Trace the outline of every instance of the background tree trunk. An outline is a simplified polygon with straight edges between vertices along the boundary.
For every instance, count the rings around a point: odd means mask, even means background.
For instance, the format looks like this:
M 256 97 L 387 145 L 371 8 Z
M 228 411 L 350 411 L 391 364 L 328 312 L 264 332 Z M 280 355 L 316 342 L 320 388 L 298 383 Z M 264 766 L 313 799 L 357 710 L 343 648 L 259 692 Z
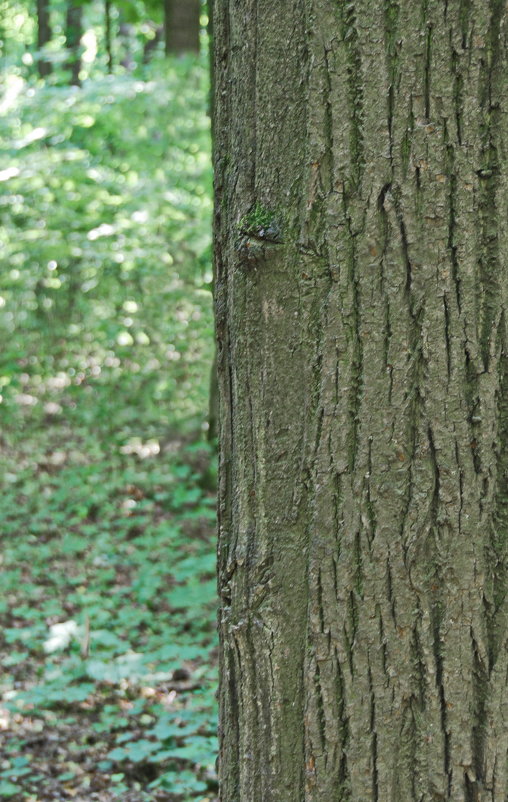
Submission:
M 111 12 L 111 0 L 105 0 L 104 9 L 104 21 L 105 45 L 108 73 L 112 75 L 113 69 L 113 50 L 112 35 Z
M 77 86 L 81 85 L 80 75 L 81 67 L 81 39 L 83 32 L 82 23 L 83 9 L 83 5 L 75 5 L 71 2 L 67 5 L 66 16 L 66 23 L 65 27 L 66 45 L 69 55 L 67 65 L 70 72 L 70 83 Z
M 200 26 L 200 11 L 201 5 L 200 0 L 164 0 L 164 15 L 165 49 L 167 54 L 194 51 L 199 52 Z
M 400 802 L 504 802 L 508 798 L 507 563 L 508 523 L 508 352 L 505 308 L 508 289 L 508 117 L 507 10 L 502 0 L 399 3 L 395 0 L 245 0 L 240 4 L 215 1 L 214 13 L 215 55 L 216 311 L 221 399 L 219 534 L 221 613 L 220 765 L 222 802 Z
M 49 43 L 52 37 L 52 34 L 50 21 L 49 0 L 37 0 L 37 46 L 39 50 Z M 47 77 L 52 71 L 52 64 L 42 58 L 38 58 L 38 71 L 41 78 Z
M 7 36 L 7 31 L 5 21 L 7 15 L 8 7 L 7 0 L 0 0 L 0 59 L 4 62 L 0 66 L 1 69 L 4 70 L 4 65 L 7 54 L 7 44 L 6 40 Z
M 163 26 L 154 26 L 154 36 L 146 41 L 143 48 L 143 63 L 148 63 L 162 40 L 164 32 Z
M 131 70 L 135 68 L 135 63 L 132 50 L 132 46 L 134 38 L 133 26 L 121 18 L 119 26 L 119 38 L 122 51 L 122 57 L 119 63 L 127 70 Z

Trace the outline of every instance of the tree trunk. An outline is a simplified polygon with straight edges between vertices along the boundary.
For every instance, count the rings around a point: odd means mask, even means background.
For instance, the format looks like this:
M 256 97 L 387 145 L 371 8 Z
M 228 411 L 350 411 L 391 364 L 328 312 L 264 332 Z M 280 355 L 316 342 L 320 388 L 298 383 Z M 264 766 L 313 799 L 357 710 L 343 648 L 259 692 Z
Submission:
M 217 439 L 218 433 L 219 407 L 219 391 L 217 373 L 217 358 L 215 354 L 210 372 L 209 391 L 208 418 L 208 428 L 207 437 L 210 442 L 214 443 Z
M 49 0 L 37 0 L 37 46 L 39 50 L 49 43 L 52 37 L 52 34 L 50 21 Z M 43 78 L 47 77 L 52 71 L 52 64 L 40 56 L 38 59 L 38 66 L 39 76 Z
M 199 52 L 200 24 L 200 0 L 164 0 L 164 25 L 166 54 L 193 51 Z
M 6 19 L 8 10 L 7 0 L 0 0 L 0 59 L 4 62 L 7 55 L 7 49 L 6 45 L 7 31 Z M 3 74 L 5 69 L 5 65 L 1 63 L 0 68 Z
M 215 295 L 221 405 L 219 520 L 219 582 L 221 597 L 220 777 L 222 802 L 505 802 L 508 797 L 508 644 L 507 637 L 508 493 L 508 359 L 506 301 L 508 293 L 508 108 L 507 9 L 502 0 L 414 0 L 278 0 L 215 1 L 214 13 L 215 57 L 216 290 Z
M 127 70 L 132 71 L 136 65 L 133 56 L 132 47 L 134 36 L 133 26 L 124 20 L 121 20 L 119 27 L 119 38 L 122 50 L 122 57 L 120 61 L 121 66 Z
M 163 26 L 156 26 L 154 29 L 154 35 L 151 39 L 147 39 L 144 45 L 143 50 L 143 63 L 145 64 L 149 63 L 150 60 L 162 40 L 164 31 Z
M 108 74 L 112 74 L 113 70 L 113 60 L 111 20 L 111 0 L 105 0 L 104 9 L 104 17 L 105 47 L 106 53 Z
M 66 45 L 69 55 L 67 66 L 70 72 L 70 85 L 81 86 L 80 76 L 81 66 L 81 38 L 83 34 L 82 22 L 83 10 L 82 5 L 76 5 L 69 1 L 66 12 L 66 23 L 65 27 L 66 41 Z

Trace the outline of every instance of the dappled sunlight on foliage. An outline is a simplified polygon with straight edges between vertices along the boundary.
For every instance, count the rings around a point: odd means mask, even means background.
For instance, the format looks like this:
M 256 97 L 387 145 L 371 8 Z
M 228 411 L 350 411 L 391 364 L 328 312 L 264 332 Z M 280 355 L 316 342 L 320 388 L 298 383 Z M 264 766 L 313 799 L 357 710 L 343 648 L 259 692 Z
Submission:
M 212 350 L 210 303 L 210 213 L 209 122 L 203 112 L 204 68 L 182 63 L 157 81 L 107 77 L 82 90 L 43 88 L 19 96 L 18 112 L 0 121 L 7 177 L 0 182 L 1 248 L 8 268 L 0 277 L 2 338 L 10 345 L 2 358 L 2 389 L 6 411 L 15 414 L 20 392 L 26 397 L 33 376 L 43 381 L 62 368 L 74 383 L 85 383 L 104 396 L 106 389 L 128 377 L 134 406 L 146 398 L 168 399 L 179 417 L 205 407 L 206 382 L 200 380 Z M 43 140 L 29 137 L 34 130 L 45 131 Z

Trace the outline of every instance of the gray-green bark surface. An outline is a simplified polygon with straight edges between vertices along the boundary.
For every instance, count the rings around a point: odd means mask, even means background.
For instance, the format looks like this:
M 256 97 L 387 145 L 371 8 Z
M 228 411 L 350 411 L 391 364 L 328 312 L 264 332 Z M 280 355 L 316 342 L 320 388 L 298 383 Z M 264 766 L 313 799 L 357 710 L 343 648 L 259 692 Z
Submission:
M 216 310 L 221 406 L 219 521 L 221 802 L 505 802 L 508 798 L 508 671 L 506 617 L 508 510 L 508 357 L 505 307 L 508 290 L 508 119 L 507 8 L 502 0 L 276 0 L 214 0 L 215 43 Z

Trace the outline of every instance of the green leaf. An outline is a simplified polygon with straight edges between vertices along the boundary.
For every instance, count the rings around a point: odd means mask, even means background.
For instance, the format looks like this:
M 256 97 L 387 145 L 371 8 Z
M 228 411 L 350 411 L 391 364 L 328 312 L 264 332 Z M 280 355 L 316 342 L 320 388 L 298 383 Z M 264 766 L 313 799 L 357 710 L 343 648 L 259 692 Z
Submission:
M 152 783 L 150 787 L 155 788 L 159 787 L 170 793 L 181 794 L 186 794 L 194 792 L 201 792 L 206 791 L 207 785 L 196 777 L 195 774 L 187 770 L 182 770 L 177 773 L 172 771 L 165 774 Z
M 13 784 L 7 781 L 3 780 L 0 783 L 0 796 L 10 797 L 20 792 L 19 786 Z

